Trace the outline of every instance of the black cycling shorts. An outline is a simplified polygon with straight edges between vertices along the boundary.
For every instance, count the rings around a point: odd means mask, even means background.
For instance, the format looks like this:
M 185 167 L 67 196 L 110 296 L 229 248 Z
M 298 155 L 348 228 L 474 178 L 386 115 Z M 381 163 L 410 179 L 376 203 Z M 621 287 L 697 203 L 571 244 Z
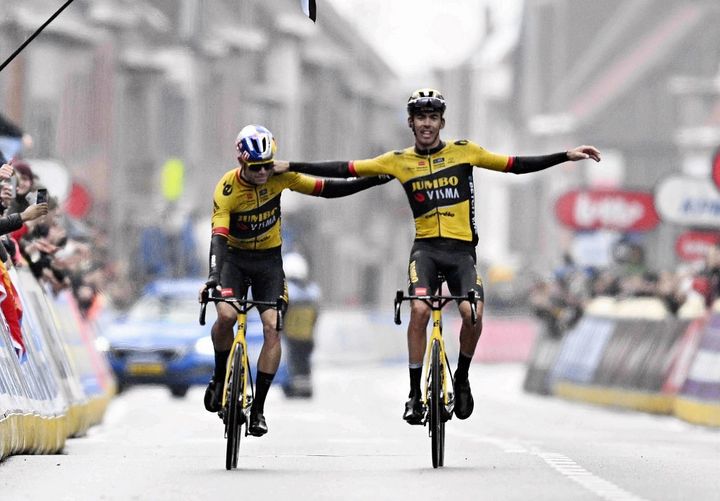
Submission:
M 409 286 L 408 290 L 410 295 L 430 295 L 436 293 L 440 284 L 438 278 L 438 274 L 442 274 L 446 280 L 451 296 L 466 296 L 469 290 L 474 290 L 479 301 L 484 301 L 484 290 L 481 278 L 476 270 L 476 259 L 474 247 L 468 243 L 446 239 L 421 239 L 415 241 L 411 251 L 408 272 Z
M 252 300 L 274 302 L 281 296 L 287 301 L 288 293 L 280 248 L 261 250 L 242 250 L 229 247 L 225 259 L 221 273 L 221 285 L 224 291 L 230 289 L 233 296 L 241 298 L 247 293 L 250 286 Z M 258 311 L 262 312 L 272 308 L 269 306 L 259 306 Z

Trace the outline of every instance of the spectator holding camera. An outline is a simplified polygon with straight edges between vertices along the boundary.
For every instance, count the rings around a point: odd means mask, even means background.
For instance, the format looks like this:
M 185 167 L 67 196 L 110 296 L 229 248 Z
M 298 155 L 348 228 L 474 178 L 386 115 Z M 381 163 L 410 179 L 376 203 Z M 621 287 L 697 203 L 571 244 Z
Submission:
M 38 204 L 28 205 L 21 211 L 16 211 L 8 209 L 17 199 L 13 184 L 14 168 L 9 164 L 5 163 L 0 168 L 0 198 L 3 208 L 3 215 L 0 219 L 0 236 L 21 229 L 23 224 L 28 221 L 32 221 L 48 213 L 48 208 L 47 204 Z

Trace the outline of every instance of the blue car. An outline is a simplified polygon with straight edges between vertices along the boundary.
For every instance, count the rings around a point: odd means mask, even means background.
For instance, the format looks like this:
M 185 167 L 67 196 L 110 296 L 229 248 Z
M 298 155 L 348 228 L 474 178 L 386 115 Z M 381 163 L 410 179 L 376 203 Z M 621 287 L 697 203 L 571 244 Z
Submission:
M 104 329 L 98 345 L 104 351 L 116 375 L 120 391 L 132 385 L 154 384 L 167 386 L 174 397 L 184 397 L 191 385 L 207 385 L 214 368 L 214 351 L 209 331 L 216 318 L 215 307 L 207 307 L 206 326 L 200 326 L 198 320 L 200 307 L 197 301 L 198 290 L 205 279 L 193 279 L 162 279 L 149 284 L 140 298 L 125 315 L 120 316 Z M 257 311 L 253 309 L 248 316 L 246 336 L 253 376 L 256 372 L 255 365 L 263 341 L 262 326 Z M 282 384 L 287 377 L 287 368 L 282 364 L 276 377 L 276 382 Z

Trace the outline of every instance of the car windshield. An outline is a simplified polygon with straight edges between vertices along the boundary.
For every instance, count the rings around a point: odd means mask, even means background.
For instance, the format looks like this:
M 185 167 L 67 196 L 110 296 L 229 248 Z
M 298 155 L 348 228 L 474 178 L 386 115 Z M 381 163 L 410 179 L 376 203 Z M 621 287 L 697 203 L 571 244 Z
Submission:
M 196 299 L 185 297 L 157 296 L 145 296 L 128 311 L 127 319 L 131 321 L 147 321 L 183 324 L 192 323 L 198 323 L 200 306 Z M 207 309 L 206 318 L 208 322 L 214 321 L 215 315 L 215 308 L 209 307 Z

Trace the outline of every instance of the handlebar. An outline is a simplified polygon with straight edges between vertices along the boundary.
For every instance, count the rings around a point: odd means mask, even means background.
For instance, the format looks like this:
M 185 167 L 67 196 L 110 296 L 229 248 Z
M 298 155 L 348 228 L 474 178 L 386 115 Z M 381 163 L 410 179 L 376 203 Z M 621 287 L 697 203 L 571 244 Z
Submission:
M 421 300 L 433 306 L 432 303 L 436 301 L 441 303 L 439 308 L 441 308 L 448 302 L 454 300 L 466 300 L 470 303 L 471 311 L 471 320 L 474 325 L 477 321 L 476 294 L 474 290 L 469 290 L 466 296 L 440 296 L 436 295 L 406 296 L 402 290 L 397 290 L 394 302 L 394 321 L 396 325 L 401 325 L 400 311 L 402 302 L 412 300 Z
M 201 307 L 199 319 L 199 324 L 205 326 L 205 317 L 207 304 L 211 302 L 216 303 L 225 303 L 230 305 L 239 313 L 248 312 L 252 307 L 261 306 L 269 306 L 275 308 L 277 313 L 276 318 L 276 330 L 282 331 L 284 327 L 284 314 L 287 307 L 287 302 L 281 295 L 275 302 L 267 301 L 261 301 L 249 300 L 245 298 L 229 297 L 216 297 L 210 294 L 211 290 L 205 289 L 201 295 Z

